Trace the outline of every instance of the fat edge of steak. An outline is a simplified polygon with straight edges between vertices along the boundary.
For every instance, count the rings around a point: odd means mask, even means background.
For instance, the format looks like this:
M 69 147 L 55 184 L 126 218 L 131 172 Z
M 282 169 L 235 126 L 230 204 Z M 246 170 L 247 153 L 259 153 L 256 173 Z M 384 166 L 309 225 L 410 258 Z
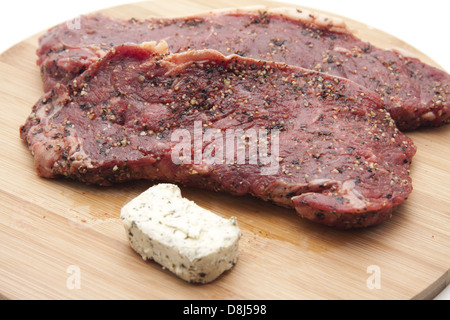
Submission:
M 38 174 L 48 178 L 66 177 L 88 183 L 107 185 L 137 179 L 148 179 L 171 182 L 239 195 L 250 194 L 264 200 L 295 209 L 299 215 L 316 222 L 339 228 L 365 227 L 377 224 L 389 218 L 393 209 L 407 198 L 412 189 L 409 167 L 416 150 L 412 141 L 398 130 L 378 95 L 348 80 L 289 65 L 240 57 L 235 55 L 226 57 L 213 49 L 167 55 L 163 45 L 142 44 L 117 46 L 68 86 L 59 85 L 42 97 L 21 129 L 21 137 L 26 141 L 35 161 Z
M 350 79 L 380 94 L 400 130 L 412 130 L 422 127 L 432 127 L 446 124 L 450 119 L 448 96 L 450 89 L 450 75 L 444 71 L 424 63 L 417 59 L 405 56 L 398 51 L 381 49 L 362 40 L 347 30 L 345 24 L 341 21 L 314 13 L 300 12 L 290 8 L 262 8 L 250 10 L 213 11 L 210 13 L 181 18 L 155 18 L 142 21 L 112 19 L 101 15 L 81 16 L 78 28 L 74 28 L 69 24 L 62 24 L 52 29 L 41 38 L 38 53 L 38 64 L 41 68 L 45 91 L 60 81 L 65 83 L 78 75 L 114 45 L 129 42 L 141 43 L 145 41 L 165 39 L 169 43 L 171 51 L 178 52 L 193 49 L 211 48 L 226 54 L 234 53 L 251 58 L 282 62 Z

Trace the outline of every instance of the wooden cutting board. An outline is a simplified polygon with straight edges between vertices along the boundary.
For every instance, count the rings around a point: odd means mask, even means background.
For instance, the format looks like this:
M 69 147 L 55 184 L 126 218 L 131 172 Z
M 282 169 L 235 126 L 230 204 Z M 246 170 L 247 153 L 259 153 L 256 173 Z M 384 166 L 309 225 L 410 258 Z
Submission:
M 179 279 L 153 262 L 144 262 L 130 247 L 119 216 L 121 206 L 151 186 L 151 182 L 135 182 L 109 188 L 86 186 L 75 182 L 41 179 L 36 175 L 31 154 L 19 137 L 19 128 L 42 93 L 40 76 L 35 54 L 40 33 L 16 45 L 0 55 L 0 130 L 3 142 L 0 146 L 0 260 L 0 297 L 12 299 L 421 299 L 432 298 L 450 282 L 450 126 L 410 133 L 418 148 L 411 172 L 415 188 L 409 199 L 398 209 L 390 220 L 376 227 L 363 230 L 340 231 L 317 225 L 301 219 L 295 213 L 249 197 L 237 198 L 227 195 L 193 189 L 182 189 L 184 196 L 224 217 L 237 216 L 243 235 L 240 244 L 240 255 L 237 265 L 214 282 L 206 285 L 191 285 Z M 281 5 L 273 2 L 248 0 L 244 1 L 167 0 L 162 2 L 147 2 L 106 9 L 103 13 L 120 18 L 184 15 L 219 8 L 256 4 Z M 414 53 L 428 63 L 436 64 L 412 47 L 389 35 L 360 23 L 346 19 L 347 23 L 361 37 L 382 48 L 399 47 Z

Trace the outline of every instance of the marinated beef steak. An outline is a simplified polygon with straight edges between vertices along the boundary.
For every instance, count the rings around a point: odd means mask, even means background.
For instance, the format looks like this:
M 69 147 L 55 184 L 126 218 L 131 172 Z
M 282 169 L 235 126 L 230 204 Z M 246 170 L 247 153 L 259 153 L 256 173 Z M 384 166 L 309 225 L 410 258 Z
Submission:
M 113 48 L 105 57 L 90 65 L 87 71 L 67 85 L 58 84 L 42 97 L 21 129 L 21 136 L 27 143 L 34 157 L 38 175 L 49 178 L 65 177 L 93 184 L 108 185 L 134 179 L 149 179 L 226 192 L 236 195 L 248 194 L 286 207 L 295 208 L 299 215 L 316 222 L 340 228 L 366 227 L 380 223 L 390 217 L 392 209 L 404 201 L 412 190 L 408 167 L 416 150 L 411 140 L 398 130 L 378 95 L 349 80 L 285 64 L 245 58 L 235 55 L 225 56 L 214 50 L 191 51 L 177 54 L 164 54 L 164 42 L 156 46 L 151 43 L 139 45 L 123 45 Z
M 131 42 L 135 43 L 164 40 L 169 44 L 170 51 L 175 53 L 193 49 L 215 49 L 226 55 L 234 53 L 242 56 L 286 63 L 350 79 L 380 94 L 400 130 L 412 130 L 420 127 L 439 126 L 448 122 L 450 117 L 449 106 L 450 74 L 417 60 L 404 56 L 397 51 L 383 50 L 359 39 L 346 28 L 345 24 L 341 21 L 308 12 L 285 8 L 279 9 L 259 8 L 227 11 L 216 11 L 206 14 L 180 18 L 151 18 L 144 21 L 114 19 L 98 14 L 81 17 L 73 22 L 61 24 L 50 30 L 41 38 L 38 53 L 38 64 L 41 68 L 45 91 L 52 88 L 56 82 L 67 83 L 104 55 L 113 46 Z

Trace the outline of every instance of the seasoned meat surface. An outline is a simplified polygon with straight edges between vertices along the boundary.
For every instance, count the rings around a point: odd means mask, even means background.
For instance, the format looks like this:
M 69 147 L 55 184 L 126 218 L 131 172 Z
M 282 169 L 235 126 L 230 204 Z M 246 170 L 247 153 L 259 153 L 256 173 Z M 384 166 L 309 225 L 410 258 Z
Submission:
M 403 55 L 396 51 L 380 49 L 358 38 L 346 29 L 345 24 L 338 20 L 293 9 L 266 9 L 221 11 L 181 18 L 150 18 L 143 21 L 114 19 L 98 14 L 80 17 L 76 22 L 61 24 L 50 30 L 41 38 L 38 53 L 38 64 L 41 68 L 45 91 L 49 90 L 57 83 L 67 83 L 95 62 L 114 46 L 126 43 L 136 43 L 165 40 L 169 45 L 170 51 L 175 53 L 195 49 L 215 49 L 226 55 L 234 53 L 246 57 L 282 62 L 350 79 L 378 93 L 400 130 L 413 130 L 418 128 L 439 126 L 449 122 L 449 106 L 450 74 L 420 61 Z
M 153 43 L 119 45 L 90 65 L 86 71 L 72 81 L 56 85 L 37 102 L 25 124 L 21 128 L 21 136 L 34 156 L 37 171 L 42 177 L 51 178 L 65 177 L 91 184 L 108 185 L 136 179 L 149 179 L 226 192 L 236 195 L 251 195 L 297 211 L 299 215 L 316 222 L 339 228 L 354 228 L 375 225 L 389 218 L 393 209 L 405 200 L 413 189 L 408 168 L 417 149 L 411 140 L 398 130 L 379 95 L 350 80 L 282 63 L 271 62 L 232 55 L 226 56 L 214 50 L 196 50 L 170 55 L 162 41 L 157 46 Z

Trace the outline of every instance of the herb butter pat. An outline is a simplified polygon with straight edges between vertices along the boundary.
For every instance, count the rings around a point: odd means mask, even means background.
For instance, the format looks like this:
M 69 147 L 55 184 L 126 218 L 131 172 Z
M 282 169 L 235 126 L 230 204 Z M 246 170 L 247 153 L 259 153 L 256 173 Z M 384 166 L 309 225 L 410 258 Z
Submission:
M 225 219 L 199 206 L 194 202 L 182 197 L 179 187 L 172 184 L 159 184 L 150 188 L 128 203 L 121 209 L 121 217 L 129 237 L 131 247 L 146 260 L 153 260 L 186 281 L 194 283 L 207 283 L 213 281 L 225 271 L 231 269 L 237 261 L 238 255 L 238 244 L 241 234 L 236 218 Z

